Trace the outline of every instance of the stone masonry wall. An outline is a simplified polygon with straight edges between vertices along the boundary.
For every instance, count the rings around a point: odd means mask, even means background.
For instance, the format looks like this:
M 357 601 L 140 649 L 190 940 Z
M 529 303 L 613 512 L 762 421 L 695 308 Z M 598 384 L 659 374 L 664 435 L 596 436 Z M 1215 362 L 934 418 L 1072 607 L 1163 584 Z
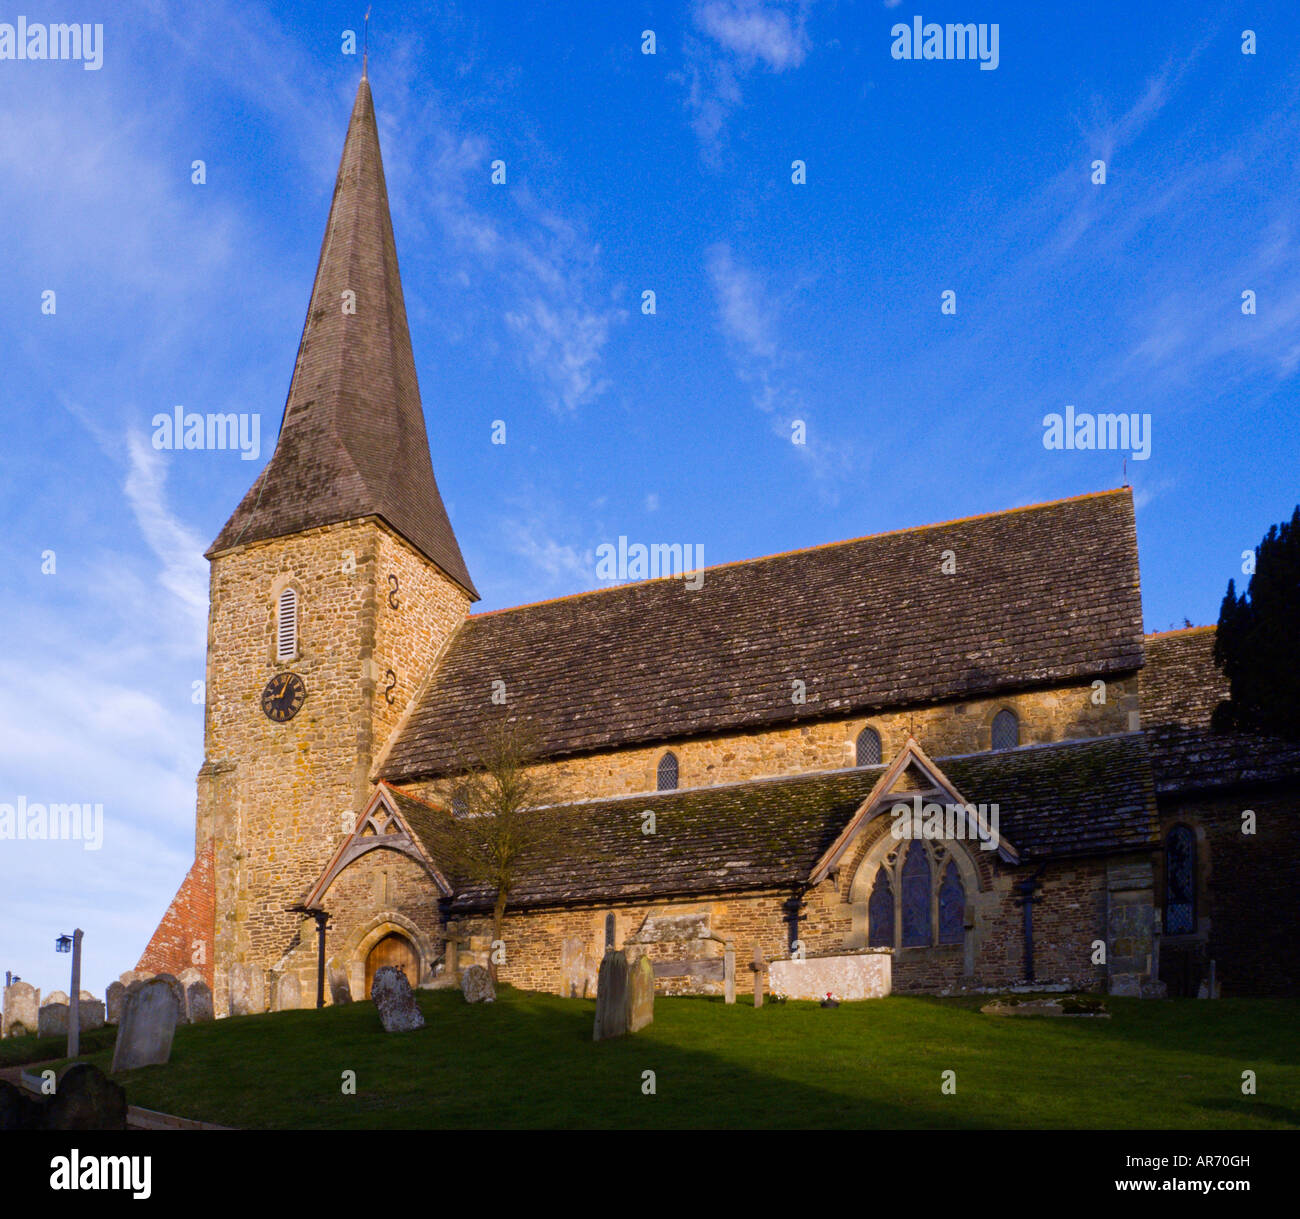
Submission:
M 768 777 L 843 769 L 855 765 L 856 738 L 866 725 L 880 733 L 883 761 L 888 762 L 900 751 L 910 732 L 933 758 L 988 751 L 993 717 L 1003 708 L 1014 709 L 1021 722 L 1021 744 L 1036 744 L 1130 732 L 1137 709 L 1137 681 L 1131 676 L 1107 682 L 1104 704 L 1095 704 L 1092 684 L 1084 683 L 987 699 L 902 710 L 869 717 L 846 717 L 793 726 L 610 751 L 546 763 L 542 767 L 558 800 L 594 799 L 655 791 L 658 761 L 669 748 L 678 756 L 680 788 L 701 787 Z M 435 780 L 403 785 L 426 799 L 441 795 L 447 783 Z
M 298 917 L 283 910 L 305 894 L 342 841 L 370 793 L 369 774 L 377 741 L 386 739 L 401 710 L 385 698 L 386 670 L 400 666 L 398 692 L 409 699 L 411 682 L 402 687 L 401 673 L 423 672 L 468 607 L 468 597 L 378 522 L 366 519 L 234 549 L 212 560 L 209 618 L 205 762 L 199 776 L 198 841 L 213 843 L 216 899 L 216 1009 L 226 1011 L 225 972 L 237 961 L 258 969 L 276 969 L 297 932 Z M 307 701 L 287 723 L 274 723 L 261 712 L 261 693 L 272 675 L 293 671 L 306 683 Z M 299 650 L 296 658 L 278 662 L 274 645 L 278 594 L 290 584 L 299 594 Z M 387 602 L 390 572 L 398 576 L 398 610 Z

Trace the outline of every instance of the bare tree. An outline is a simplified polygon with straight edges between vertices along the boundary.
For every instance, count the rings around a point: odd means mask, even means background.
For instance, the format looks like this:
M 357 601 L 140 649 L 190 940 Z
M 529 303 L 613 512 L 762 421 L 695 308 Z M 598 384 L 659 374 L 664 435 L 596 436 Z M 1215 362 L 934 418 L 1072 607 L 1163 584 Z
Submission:
M 537 815 L 535 810 L 556 802 L 556 791 L 546 771 L 538 767 L 535 740 L 525 728 L 504 724 L 486 733 L 479 747 L 463 759 L 459 776 L 444 786 L 454 810 L 449 863 L 452 870 L 472 883 L 488 888 L 494 896 L 492 941 L 501 941 L 506 906 L 521 881 L 522 868 L 531 855 L 534 859 L 556 840 L 557 823 L 554 817 Z M 496 963 L 490 958 L 490 972 L 496 980 Z

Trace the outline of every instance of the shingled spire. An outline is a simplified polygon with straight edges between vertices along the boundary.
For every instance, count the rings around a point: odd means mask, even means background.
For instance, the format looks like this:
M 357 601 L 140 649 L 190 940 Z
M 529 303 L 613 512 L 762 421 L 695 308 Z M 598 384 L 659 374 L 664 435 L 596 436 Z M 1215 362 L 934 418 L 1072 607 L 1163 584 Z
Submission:
M 363 75 L 352 112 L 309 307 L 275 452 L 207 553 L 209 558 L 232 547 L 360 517 L 378 516 L 477 600 L 477 596 L 440 497 L 433 471 L 407 323 L 370 86 Z

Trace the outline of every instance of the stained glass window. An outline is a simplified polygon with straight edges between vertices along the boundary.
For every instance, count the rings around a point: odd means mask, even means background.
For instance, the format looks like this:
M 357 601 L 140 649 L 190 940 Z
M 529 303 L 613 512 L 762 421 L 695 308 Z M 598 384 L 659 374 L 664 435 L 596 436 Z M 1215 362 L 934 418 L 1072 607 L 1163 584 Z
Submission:
M 1195 881 L 1196 861 L 1195 836 L 1189 827 L 1180 825 L 1173 828 L 1167 836 L 1165 853 L 1166 883 L 1164 933 L 1168 935 L 1189 934 L 1195 932 Z
M 939 944 L 955 944 L 963 942 L 965 929 L 965 896 L 956 865 L 950 860 L 944 870 L 939 891 Z
M 1000 750 L 1013 748 L 1019 745 L 1019 727 L 1018 720 L 1015 714 L 1008 710 L 1001 710 L 995 717 L 992 724 L 992 750 Z
M 678 785 L 678 760 L 673 752 L 667 752 L 661 758 L 658 764 L 657 775 L 657 789 L 661 791 L 674 790 Z
M 875 947 L 895 947 L 894 889 L 886 866 L 882 864 L 878 870 L 868 903 L 869 945 Z
M 931 869 L 927 852 L 923 844 L 915 841 L 908 846 L 901 873 L 902 901 L 902 947 L 928 946 L 932 943 L 931 924 Z
M 881 737 L 874 729 L 867 727 L 858 735 L 856 746 L 856 766 L 870 766 L 880 764 L 882 757 Z

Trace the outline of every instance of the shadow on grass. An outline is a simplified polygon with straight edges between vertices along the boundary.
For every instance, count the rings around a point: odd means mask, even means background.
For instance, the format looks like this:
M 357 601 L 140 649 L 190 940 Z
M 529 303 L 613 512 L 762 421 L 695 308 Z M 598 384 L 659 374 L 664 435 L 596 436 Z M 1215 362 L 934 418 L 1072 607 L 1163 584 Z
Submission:
M 590 1041 L 595 1002 L 504 989 L 492 1005 L 466 1005 L 457 991 L 419 993 L 427 1027 L 411 1034 L 384 1034 L 372 1003 L 234 1019 L 178 1029 L 171 1063 L 121 1074 L 131 1103 L 223 1124 L 253 1128 L 1000 1128 L 1200 1128 L 1298 1125 L 1294 1111 L 1239 1098 L 1240 1070 L 1260 1067 L 1254 1015 L 1238 1013 L 1250 1027 L 1239 1042 L 1215 1020 L 1145 1001 L 1111 1001 L 1113 1020 L 999 1018 L 980 1014 L 976 1003 L 900 997 L 824 1010 L 814 1003 L 727 1006 L 713 999 L 659 999 L 654 1023 L 633 1036 L 596 1044 Z M 1260 1087 L 1300 1093 L 1300 1071 L 1266 1065 Z M 940 1090 L 945 1071 L 954 1073 L 955 1095 Z M 355 1076 L 355 1095 L 343 1092 L 348 1071 Z M 106 1070 L 112 1047 L 92 1059 Z M 1162 1019 L 1173 1031 L 1161 1043 L 1157 1036 Z M 653 1072 L 654 1092 L 646 1095 L 647 1072 Z

